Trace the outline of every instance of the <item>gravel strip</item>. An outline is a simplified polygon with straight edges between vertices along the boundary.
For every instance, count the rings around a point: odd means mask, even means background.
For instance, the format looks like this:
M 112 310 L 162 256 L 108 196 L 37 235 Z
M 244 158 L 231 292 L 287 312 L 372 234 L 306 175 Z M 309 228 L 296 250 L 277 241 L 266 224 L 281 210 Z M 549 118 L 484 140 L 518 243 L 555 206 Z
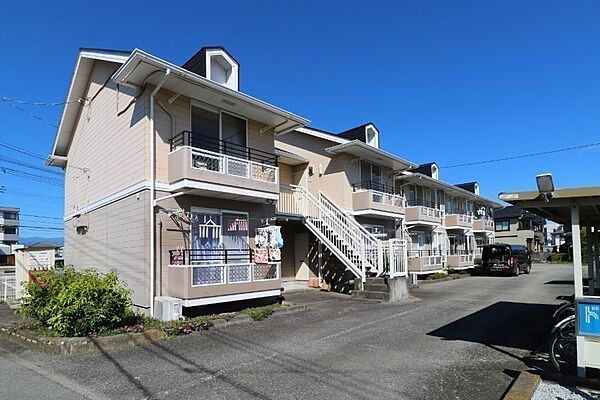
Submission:
M 600 394 L 591 392 L 585 389 L 574 387 L 567 387 L 559 385 L 559 384 L 542 381 L 539 385 L 531 400 L 548 400 L 552 399 L 569 400 L 583 400 L 600 399 Z

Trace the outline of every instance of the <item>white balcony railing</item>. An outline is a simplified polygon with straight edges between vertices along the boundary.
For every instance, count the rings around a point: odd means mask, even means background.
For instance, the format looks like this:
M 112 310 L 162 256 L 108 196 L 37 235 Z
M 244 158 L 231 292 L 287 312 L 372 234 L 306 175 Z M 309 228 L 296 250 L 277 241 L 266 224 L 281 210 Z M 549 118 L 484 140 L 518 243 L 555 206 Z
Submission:
M 291 214 L 295 215 L 300 214 L 297 202 L 297 195 L 294 191 L 291 186 L 282 184 L 280 187 L 279 196 L 279 200 L 277 203 L 276 210 L 278 213 Z
M 240 283 L 249 283 L 279 279 L 280 262 L 272 262 L 265 264 L 257 264 L 253 262 L 243 262 L 241 263 L 221 263 L 197 265 L 170 265 L 169 268 L 190 268 L 192 287 L 235 284 Z
M 274 166 L 233 156 L 196 148 L 192 148 L 191 159 L 191 164 L 192 168 L 199 169 L 232 176 L 251 179 L 256 181 L 267 182 L 277 184 L 279 179 L 279 168 Z
M 369 190 L 373 202 L 386 205 L 398 207 L 405 207 L 406 203 L 406 199 L 402 196 L 397 194 L 392 194 L 378 191 L 374 190 Z
M 433 208 L 424 206 L 418 206 L 420 210 L 420 215 L 429 217 L 440 218 L 444 218 L 445 216 L 445 211 L 441 209 L 437 208 Z

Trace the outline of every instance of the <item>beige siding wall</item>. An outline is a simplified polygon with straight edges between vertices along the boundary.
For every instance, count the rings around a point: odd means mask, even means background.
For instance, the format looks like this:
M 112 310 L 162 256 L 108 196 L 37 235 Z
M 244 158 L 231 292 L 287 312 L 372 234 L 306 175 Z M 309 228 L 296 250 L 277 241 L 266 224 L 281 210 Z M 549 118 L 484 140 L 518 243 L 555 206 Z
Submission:
M 149 307 L 149 229 L 149 213 L 148 206 L 149 192 L 147 190 L 125 198 L 89 213 L 89 220 L 88 231 L 84 234 L 77 234 L 74 220 L 65 222 L 65 243 L 64 256 L 66 265 L 72 265 L 78 268 L 93 267 L 104 273 L 113 268 L 117 270 L 121 279 L 127 282 L 128 287 L 133 290 L 132 299 L 135 305 Z
M 276 147 L 299 155 L 307 159 L 314 172 L 312 176 L 308 176 L 308 189 L 316 196 L 322 191 L 339 206 L 349 210 L 353 209 L 352 184 L 361 182 L 360 169 L 360 164 L 354 156 L 347 154 L 330 154 L 324 149 L 334 146 L 334 142 L 301 133 L 295 131 L 275 138 Z M 392 170 L 382 166 L 382 173 L 383 183 L 393 186 Z M 320 169 L 324 174 L 319 174 Z
M 90 104 L 83 107 L 68 151 L 68 163 L 65 175 L 65 214 L 69 215 L 91 203 L 138 182 L 147 177 L 144 170 L 145 154 L 144 144 L 147 122 L 147 98 L 143 95 L 118 117 L 117 112 L 125 110 L 137 93 L 134 89 L 121 87 L 118 97 L 115 83 L 108 81 L 119 65 L 113 63 L 96 61 L 91 73 L 89 86 L 85 94 L 86 98 L 93 98 Z M 89 172 L 84 172 L 84 168 Z
M 189 97 L 179 96 L 171 105 L 167 101 L 175 94 L 166 90 L 163 90 L 156 96 L 157 102 L 155 109 L 155 122 L 157 134 L 156 160 L 157 164 L 156 175 L 159 182 L 168 182 L 168 155 L 170 151 L 170 139 L 182 131 L 191 129 L 191 101 Z M 265 125 L 253 120 L 248 120 L 248 142 L 246 146 L 274 154 L 274 137 L 272 129 L 263 134 L 259 132 Z M 149 177 L 150 171 L 150 143 L 146 139 L 147 155 L 147 172 Z M 173 129 L 171 117 L 162 107 L 163 105 L 174 118 L 174 123 L 175 129 Z

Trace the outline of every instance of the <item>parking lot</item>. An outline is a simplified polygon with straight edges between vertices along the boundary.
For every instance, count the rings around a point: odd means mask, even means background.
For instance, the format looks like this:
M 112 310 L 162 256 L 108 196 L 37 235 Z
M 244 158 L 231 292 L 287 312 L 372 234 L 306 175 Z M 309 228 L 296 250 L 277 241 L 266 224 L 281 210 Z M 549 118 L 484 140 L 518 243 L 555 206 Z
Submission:
M 212 399 L 255 398 L 264 399 L 322 397 L 356 399 L 499 399 L 519 372 L 525 369 L 551 369 L 544 347 L 558 295 L 572 293 L 572 267 L 564 265 L 534 265 L 531 274 L 517 277 L 481 276 L 422 285 L 412 291 L 414 299 L 395 304 L 384 304 L 351 300 L 348 296 L 314 291 L 288 294 L 288 301 L 306 304 L 308 309 L 291 314 L 274 316 L 266 320 L 211 330 L 159 343 L 153 346 L 97 355 L 61 357 L 10 348 L 17 358 L 11 360 L 1 351 L 0 357 L 6 365 L 17 361 L 40 369 L 31 373 L 30 387 L 43 386 L 46 378 L 39 371 L 49 371 L 68 398 L 208 398 Z M 0 398 L 6 398 L 16 380 L 0 384 Z M 9 346 L 2 338 L 0 347 Z

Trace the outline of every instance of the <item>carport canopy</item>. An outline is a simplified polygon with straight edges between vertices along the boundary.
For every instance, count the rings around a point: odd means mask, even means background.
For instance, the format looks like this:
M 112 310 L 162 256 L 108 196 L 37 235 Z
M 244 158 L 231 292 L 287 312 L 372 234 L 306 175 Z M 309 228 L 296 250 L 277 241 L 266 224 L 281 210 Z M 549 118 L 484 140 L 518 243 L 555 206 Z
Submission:
M 553 221 L 567 225 L 571 224 L 573 240 L 573 255 L 575 286 L 575 293 L 577 297 L 583 297 L 583 289 L 581 267 L 581 248 L 580 227 L 586 227 L 587 239 L 587 250 L 590 286 L 590 294 L 596 294 L 599 282 L 598 278 L 598 232 L 600 225 L 600 187 L 580 187 L 576 188 L 555 189 L 551 194 L 544 196 L 538 191 L 510 192 L 503 192 L 499 193 L 499 199 Z
M 539 191 L 511 192 L 503 192 L 499 194 L 499 199 L 521 208 L 532 212 L 553 221 L 567 225 L 570 223 L 572 228 L 575 297 L 579 299 L 592 298 L 599 299 L 598 292 L 600 280 L 600 248 L 599 244 L 600 212 L 600 187 L 580 187 L 578 188 L 557 189 L 550 193 L 542 195 Z M 580 377 L 585 376 L 585 368 L 587 364 L 593 362 L 591 365 L 600 365 L 600 352 L 592 351 L 586 356 L 586 343 L 595 342 L 582 336 L 577 331 L 577 372 Z M 588 296 L 583 296 L 582 264 L 580 227 L 585 227 L 587 236 L 587 250 L 588 272 L 590 292 Z M 576 317 L 579 318 L 579 310 Z

